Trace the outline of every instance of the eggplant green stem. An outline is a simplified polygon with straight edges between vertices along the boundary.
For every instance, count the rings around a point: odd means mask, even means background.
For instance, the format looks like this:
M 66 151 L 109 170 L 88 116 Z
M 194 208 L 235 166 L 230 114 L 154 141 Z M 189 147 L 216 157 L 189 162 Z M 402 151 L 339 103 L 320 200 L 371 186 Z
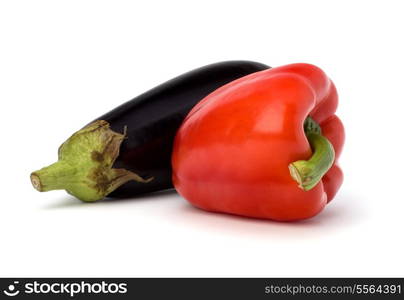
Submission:
M 313 152 L 312 157 L 308 160 L 299 160 L 294 162 L 289 165 L 289 170 L 292 177 L 298 183 L 299 187 L 306 191 L 310 190 L 316 186 L 331 167 L 333 165 L 335 158 L 334 148 L 328 139 L 321 134 L 321 128 L 311 117 L 307 117 L 304 126 L 305 133 Z
M 64 189 L 65 190 L 82 201 L 91 202 L 99 200 L 103 198 L 123 184 L 131 180 L 146 183 L 154 178 L 145 179 L 134 173 L 125 169 L 119 169 L 111 168 L 119 154 L 120 146 L 125 137 L 125 132 L 122 134 L 112 131 L 109 127 L 109 123 L 100 119 L 73 134 L 70 138 L 60 146 L 58 153 L 58 161 L 46 167 L 32 173 L 30 177 L 33 187 L 41 192 Z

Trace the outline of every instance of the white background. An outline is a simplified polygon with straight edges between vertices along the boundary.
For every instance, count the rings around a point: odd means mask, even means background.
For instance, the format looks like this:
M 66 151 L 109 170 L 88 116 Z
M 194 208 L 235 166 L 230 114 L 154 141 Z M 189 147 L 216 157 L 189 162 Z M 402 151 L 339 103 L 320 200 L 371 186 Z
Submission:
M 0 8 L 0 95 L 1 161 L 0 184 L 0 276 L 404 276 L 403 247 L 404 210 L 403 179 L 404 23 L 402 1 L 194 1 L 14 1 L 1 1 Z M 195 209 L 174 192 L 128 200 L 84 204 L 62 191 L 39 193 L 32 188 L 29 179 L 30 172 L 56 161 L 58 147 L 71 133 L 105 112 L 162 82 L 191 69 L 214 62 L 233 59 L 250 59 L 276 66 L 298 62 L 307 62 L 321 66 L 335 82 L 340 94 L 339 115 L 346 125 L 347 139 L 341 162 L 345 175 L 345 182 L 335 200 L 318 217 L 298 223 L 279 223 L 209 213 Z

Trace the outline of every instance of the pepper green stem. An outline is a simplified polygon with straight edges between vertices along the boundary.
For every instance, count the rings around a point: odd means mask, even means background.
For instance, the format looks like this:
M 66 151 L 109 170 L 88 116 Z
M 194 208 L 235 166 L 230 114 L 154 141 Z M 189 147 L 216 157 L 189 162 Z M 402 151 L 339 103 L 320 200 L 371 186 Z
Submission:
M 130 171 L 123 169 L 115 169 L 111 167 L 119 154 L 120 145 L 125 137 L 125 133 L 122 134 L 112 131 L 109 127 L 108 121 L 99 120 L 87 126 L 73 134 L 67 141 L 63 143 L 59 149 L 59 160 L 53 164 L 32 173 L 30 177 L 34 188 L 41 192 L 64 189 L 69 193 L 81 200 L 91 202 L 102 199 L 117 188 L 128 181 L 133 180 L 144 183 L 150 182 L 153 178 L 145 179 Z
M 320 126 L 310 117 L 308 117 L 305 122 L 304 127 L 306 136 L 313 152 L 312 157 L 308 160 L 299 160 L 294 162 L 289 165 L 289 170 L 292 177 L 299 185 L 299 187 L 306 191 L 310 190 L 316 186 L 331 167 L 333 165 L 335 158 L 334 148 L 328 139 L 322 135 Z

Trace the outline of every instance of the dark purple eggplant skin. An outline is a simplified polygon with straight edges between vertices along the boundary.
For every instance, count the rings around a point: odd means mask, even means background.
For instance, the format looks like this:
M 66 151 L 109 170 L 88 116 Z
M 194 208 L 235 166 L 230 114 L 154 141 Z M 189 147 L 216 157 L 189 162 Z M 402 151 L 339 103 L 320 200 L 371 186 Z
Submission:
M 257 62 L 247 61 L 226 61 L 208 65 L 188 72 L 164 83 L 144 93 L 101 116 L 95 120 L 104 120 L 109 123 L 112 130 L 122 133 L 126 127 L 126 137 L 121 145 L 119 154 L 113 166 L 115 168 L 123 168 L 139 175 L 145 179 L 154 178 L 146 183 L 131 181 L 124 184 L 107 196 L 114 198 L 125 198 L 134 196 L 139 194 L 158 191 L 173 188 L 172 181 L 171 158 L 173 143 L 177 130 L 188 113 L 200 100 L 218 88 L 234 80 L 255 72 L 261 71 L 271 67 Z

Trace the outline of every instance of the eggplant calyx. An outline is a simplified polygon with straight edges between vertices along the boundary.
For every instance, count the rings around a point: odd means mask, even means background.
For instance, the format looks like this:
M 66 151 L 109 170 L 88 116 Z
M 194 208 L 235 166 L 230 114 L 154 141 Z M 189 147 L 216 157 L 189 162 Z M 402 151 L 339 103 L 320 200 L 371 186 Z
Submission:
M 88 125 L 75 133 L 59 147 L 58 154 L 58 162 L 34 172 L 31 175 L 31 181 L 33 185 L 37 190 L 42 192 L 46 191 L 64 189 L 70 194 L 83 201 L 92 202 L 99 200 L 103 198 L 123 184 L 131 180 L 144 183 L 150 182 L 153 178 L 145 179 L 134 173 L 125 169 L 119 169 L 111 168 L 119 154 L 120 146 L 125 137 L 125 129 L 123 134 L 115 132 L 110 129 L 109 123 L 103 120 L 98 120 Z

